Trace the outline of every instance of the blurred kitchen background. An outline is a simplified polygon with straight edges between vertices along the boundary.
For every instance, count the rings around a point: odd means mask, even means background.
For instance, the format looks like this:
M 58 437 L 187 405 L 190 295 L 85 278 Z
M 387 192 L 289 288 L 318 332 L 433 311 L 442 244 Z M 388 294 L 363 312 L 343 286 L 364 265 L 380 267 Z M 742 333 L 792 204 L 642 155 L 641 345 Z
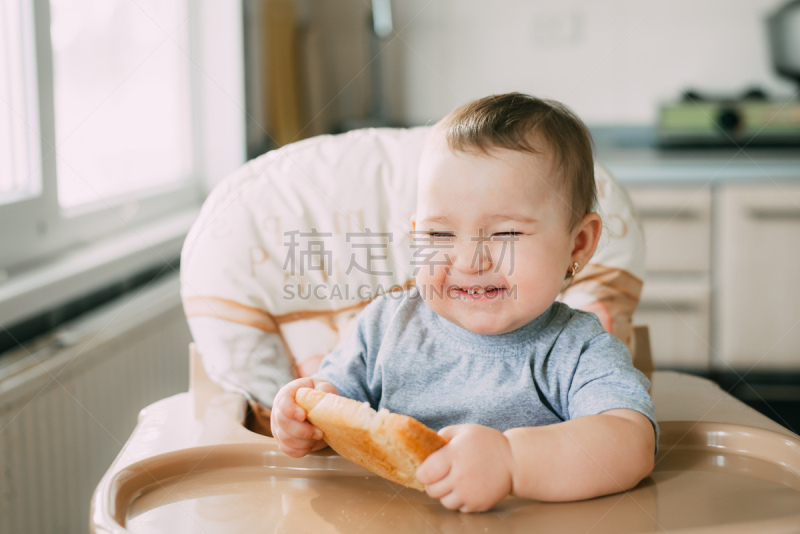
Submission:
M 413 126 L 433 123 L 456 106 L 491 93 L 519 91 L 563 101 L 585 120 L 595 134 L 597 157 L 627 189 L 639 211 L 647 240 L 645 290 L 634 322 L 649 325 L 656 368 L 683 370 L 713 379 L 736 396 L 797 433 L 800 429 L 800 142 L 798 68 L 800 53 L 800 7 L 784 0 L 623 0 L 546 2 L 541 0 L 169 0 L 4 0 L 0 7 L 0 532 L 82 532 L 86 528 L 90 493 L 133 429 L 139 409 L 163 397 L 187 390 L 189 337 L 178 294 L 179 248 L 206 195 L 224 176 L 255 156 L 306 137 L 370 126 Z

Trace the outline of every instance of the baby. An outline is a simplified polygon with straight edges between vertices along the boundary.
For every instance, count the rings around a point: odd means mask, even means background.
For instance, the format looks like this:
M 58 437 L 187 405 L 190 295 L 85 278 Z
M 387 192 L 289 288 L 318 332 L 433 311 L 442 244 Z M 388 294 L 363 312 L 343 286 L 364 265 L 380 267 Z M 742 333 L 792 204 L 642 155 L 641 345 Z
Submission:
M 596 317 L 555 301 L 560 291 L 593 255 L 602 229 L 601 217 L 593 211 L 596 199 L 590 134 L 582 122 L 560 103 L 515 93 L 488 97 L 454 110 L 433 128 L 421 158 L 416 213 L 410 222 L 416 242 L 427 248 L 425 265 L 417 272 L 415 288 L 375 298 L 360 314 L 354 334 L 341 348 L 328 355 L 315 377 L 296 380 L 283 387 L 276 396 L 271 417 L 272 431 L 282 451 L 295 458 L 327 446 L 293 398 L 300 387 L 313 387 L 413 417 L 436 430 L 450 442 L 420 465 L 416 475 L 430 496 L 448 508 L 465 512 L 486 510 L 508 495 L 550 501 L 585 499 L 629 489 L 652 472 L 658 430 L 645 376 L 634 368 L 626 345 L 605 331 Z

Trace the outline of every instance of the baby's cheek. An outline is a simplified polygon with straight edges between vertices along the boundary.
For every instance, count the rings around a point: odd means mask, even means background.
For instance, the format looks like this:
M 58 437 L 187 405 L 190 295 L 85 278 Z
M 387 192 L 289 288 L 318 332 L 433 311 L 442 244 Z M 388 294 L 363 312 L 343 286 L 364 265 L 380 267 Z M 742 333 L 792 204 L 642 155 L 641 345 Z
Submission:
M 416 275 L 416 284 L 421 290 L 423 299 L 428 300 L 441 299 L 446 289 L 446 284 L 448 273 L 448 267 L 443 265 L 422 265 L 419 269 Z
M 492 242 L 490 248 L 490 259 L 492 272 L 506 276 L 513 274 L 517 269 L 520 257 L 524 258 L 525 250 L 518 241 L 510 239 L 507 240 Z

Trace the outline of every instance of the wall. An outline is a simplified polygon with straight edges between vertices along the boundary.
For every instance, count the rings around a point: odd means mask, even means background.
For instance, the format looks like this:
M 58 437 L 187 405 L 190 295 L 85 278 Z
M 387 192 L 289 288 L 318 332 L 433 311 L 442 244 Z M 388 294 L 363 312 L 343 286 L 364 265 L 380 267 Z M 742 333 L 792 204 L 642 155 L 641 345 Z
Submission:
M 737 94 L 756 84 L 773 96 L 792 96 L 797 88 L 772 73 L 764 19 L 785 0 L 607 0 L 600 2 L 573 0 L 555 2 L 512 0 L 396 0 L 392 5 L 396 31 L 383 52 L 387 78 L 388 96 L 395 119 L 414 125 L 438 119 L 455 106 L 486 94 L 516 90 L 565 101 L 590 124 L 645 124 L 654 120 L 658 102 L 678 97 L 687 86 L 710 92 Z M 369 94 L 364 20 L 370 2 L 355 0 L 336 1 L 336 9 L 321 0 L 312 0 L 313 19 L 323 30 L 328 110 L 336 120 L 342 116 L 363 116 Z

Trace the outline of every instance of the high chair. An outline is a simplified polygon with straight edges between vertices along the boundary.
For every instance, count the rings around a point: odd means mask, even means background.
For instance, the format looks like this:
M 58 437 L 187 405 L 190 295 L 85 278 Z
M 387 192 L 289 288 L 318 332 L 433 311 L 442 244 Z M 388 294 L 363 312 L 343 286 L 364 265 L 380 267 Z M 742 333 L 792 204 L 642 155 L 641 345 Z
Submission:
M 323 356 L 345 341 L 360 310 L 377 294 L 412 285 L 419 257 L 409 225 L 416 194 L 416 166 L 428 129 L 371 129 L 305 140 L 258 157 L 224 180 L 209 196 L 183 247 L 181 280 L 184 307 L 195 342 L 191 350 L 191 389 L 142 409 L 136 429 L 93 494 L 90 524 L 93 532 L 532 532 L 800 532 L 800 438 L 724 392 L 710 381 L 680 373 L 653 371 L 647 328 L 630 326 L 643 280 L 643 237 L 627 195 L 603 167 L 595 168 L 604 231 L 595 256 L 559 297 L 568 304 L 595 313 L 606 328 L 630 346 L 635 365 L 652 379 L 651 391 L 661 432 L 654 473 L 630 491 L 580 502 L 551 504 L 508 497 L 487 513 L 466 515 L 448 511 L 425 494 L 390 483 L 346 461 L 328 448 L 298 460 L 282 454 L 269 434 L 269 412 L 276 390 L 295 377 L 312 375 Z

